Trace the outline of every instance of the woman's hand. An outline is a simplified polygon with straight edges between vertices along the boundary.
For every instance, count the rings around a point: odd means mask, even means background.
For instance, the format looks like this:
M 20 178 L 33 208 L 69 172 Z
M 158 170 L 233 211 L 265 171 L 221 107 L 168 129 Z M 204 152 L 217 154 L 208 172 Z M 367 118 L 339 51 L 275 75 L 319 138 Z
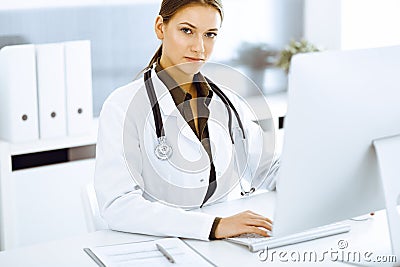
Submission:
M 267 237 L 271 236 L 266 232 L 272 230 L 272 221 L 268 218 L 262 216 L 251 211 L 246 211 L 235 215 L 221 219 L 215 231 L 215 237 L 219 239 L 222 238 L 226 238 L 236 236 L 241 234 L 250 233 L 254 233 L 263 236 Z

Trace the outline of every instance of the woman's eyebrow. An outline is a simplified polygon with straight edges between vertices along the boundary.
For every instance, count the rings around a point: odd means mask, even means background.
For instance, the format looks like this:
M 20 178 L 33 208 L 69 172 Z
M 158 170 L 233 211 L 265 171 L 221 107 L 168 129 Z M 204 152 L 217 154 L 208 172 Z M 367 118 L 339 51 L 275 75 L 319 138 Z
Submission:
M 188 22 L 183 22 L 179 24 L 182 25 L 186 25 L 191 27 L 195 29 L 197 29 L 197 27 Z
M 181 22 L 183 23 L 179 23 L 179 25 L 186 25 L 194 29 L 196 29 L 198 28 L 194 25 L 188 22 Z M 218 31 L 218 28 L 211 28 L 213 29 L 209 29 L 208 31 Z

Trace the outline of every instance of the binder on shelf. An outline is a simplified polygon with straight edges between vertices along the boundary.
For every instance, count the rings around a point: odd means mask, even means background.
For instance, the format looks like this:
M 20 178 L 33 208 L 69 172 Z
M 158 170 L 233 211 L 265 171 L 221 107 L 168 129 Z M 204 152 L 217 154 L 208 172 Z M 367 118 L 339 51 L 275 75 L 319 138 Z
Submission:
M 3 47 L 0 51 L 0 138 L 14 143 L 37 140 L 39 138 L 37 88 L 35 52 L 35 46 L 31 44 L 27 45 L 16 45 Z
M 54 43 L 52 44 L 48 44 L 36 45 L 37 84 L 39 109 L 39 135 L 40 139 L 44 139 L 60 137 L 64 137 L 67 135 L 66 110 L 65 72 L 64 53 L 64 43 Z
M 82 41 L 65 42 L 65 67 L 66 89 L 67 95 L 66 99 L 67 107 L 67 132 L 69 136 L 81 135 L 90 131 L 90 126 L 92 125 L 93 117 L 92 82 L 91 62 L 90 41 L 86 40 Z

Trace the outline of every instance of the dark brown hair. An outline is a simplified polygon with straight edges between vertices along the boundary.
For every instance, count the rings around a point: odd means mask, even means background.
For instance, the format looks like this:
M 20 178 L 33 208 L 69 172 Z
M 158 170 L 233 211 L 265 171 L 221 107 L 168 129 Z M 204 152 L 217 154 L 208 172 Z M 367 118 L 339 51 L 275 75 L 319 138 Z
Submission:
M 196 4 L 213 7 L 219 11 L 222 21 L 224 16 L 223 12 L 223 8 L 221 0 L 163 0 L 160 8 L 159 15 L 162 16 L 164 23 L 168 23 L 169 20 L 182 8 L 188 5 L 192 4 Z M 147 68 L 151 68 L 151 67 L 157 60 L 162 54 L 162 44 L 160 46 L 152 58 L 147 67 Z

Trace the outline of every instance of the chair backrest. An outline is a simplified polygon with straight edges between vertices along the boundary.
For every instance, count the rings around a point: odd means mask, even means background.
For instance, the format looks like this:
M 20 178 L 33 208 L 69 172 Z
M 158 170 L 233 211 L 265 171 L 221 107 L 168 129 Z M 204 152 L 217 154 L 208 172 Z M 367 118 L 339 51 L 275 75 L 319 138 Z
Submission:
M 94 187 L 92 182 L 81 188 L 81 195 L 84 212 L 87 228 L 88 232 L 93 232 L 105 229 L 109 229 L 108 225 L 102 217 L 101 217 L 98 204 L 96 195 Z

